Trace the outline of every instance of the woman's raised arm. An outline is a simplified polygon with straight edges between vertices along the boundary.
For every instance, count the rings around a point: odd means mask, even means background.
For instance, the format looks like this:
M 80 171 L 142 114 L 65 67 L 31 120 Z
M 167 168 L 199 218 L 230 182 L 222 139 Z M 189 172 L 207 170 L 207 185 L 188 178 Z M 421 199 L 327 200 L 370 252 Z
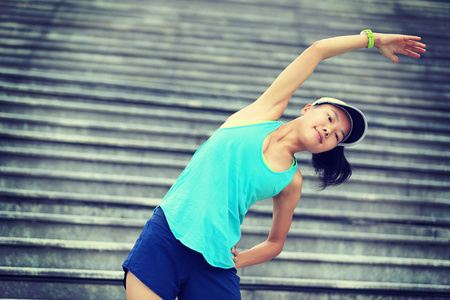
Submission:
M 368 35 L 349 35 L 320 40 L 315 42 L 300 55 L 278 76 L 270 87 L 253 103 L 231 116 L 228 120 L 278 120 L 283 113 L 290 99 L 294 93 L 313 72 L 317 66 L 322 60 L 368 46 Z M 417 58 L 425 51 L 425 45 L 419 42 L 421 37 L 412 36 L 374 33 L 374 45 L 383 55 L 397 63 L 399 58 L 395 54 L 395 52 Z

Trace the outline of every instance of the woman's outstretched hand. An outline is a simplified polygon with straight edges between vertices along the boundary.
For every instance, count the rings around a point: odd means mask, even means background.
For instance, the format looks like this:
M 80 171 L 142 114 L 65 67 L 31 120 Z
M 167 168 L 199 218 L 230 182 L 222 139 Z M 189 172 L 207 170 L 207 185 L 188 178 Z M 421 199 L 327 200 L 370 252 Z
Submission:
M 376 34 L 379 36 L 376 39 L 375 46 L 379 51 L 382 54 L 386 57 L 392 60 L 393 62 L 398 63 L 399 60 L 395 53 L 401 54 L 415 58 L 419 58 L 421 53 L 426 53 L 426 45 L 419 42 L 421 38 L 417 36 L 413 36 L 390 34 Z

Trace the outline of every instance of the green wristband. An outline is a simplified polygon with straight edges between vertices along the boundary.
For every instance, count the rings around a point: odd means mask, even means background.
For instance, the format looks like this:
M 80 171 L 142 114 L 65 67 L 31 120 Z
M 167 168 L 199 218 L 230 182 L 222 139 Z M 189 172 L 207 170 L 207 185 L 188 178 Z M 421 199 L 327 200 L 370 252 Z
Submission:
M 369 29 L 367 29 L 360 32 L 361 35 L 367 35 L 368 37 L 368 46 L 365 48 L 372 48 L 374 45 L 374 37 L 373 32 Z

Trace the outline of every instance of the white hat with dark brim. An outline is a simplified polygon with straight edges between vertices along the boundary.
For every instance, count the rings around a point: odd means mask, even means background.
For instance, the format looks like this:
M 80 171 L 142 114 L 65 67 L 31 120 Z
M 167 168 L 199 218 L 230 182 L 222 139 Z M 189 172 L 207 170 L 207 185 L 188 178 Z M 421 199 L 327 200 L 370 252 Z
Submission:
M 351 121 L 351 126 L 349 134 L 346 137 L 339 145 L 342 146 L 352 146 L 357 144 L 363 140 L 366 134 L 368 126 L 367 120 L 365 116 L 362 111 L 357 108 L 353 106 L 349 105 L 343 101 L 333 98 L 327 97 L 323 97 L 311 104 L 314 106 L 317 105 L 326 104 L 330 104 L 338 107 L 345 111 L 348 115 Z

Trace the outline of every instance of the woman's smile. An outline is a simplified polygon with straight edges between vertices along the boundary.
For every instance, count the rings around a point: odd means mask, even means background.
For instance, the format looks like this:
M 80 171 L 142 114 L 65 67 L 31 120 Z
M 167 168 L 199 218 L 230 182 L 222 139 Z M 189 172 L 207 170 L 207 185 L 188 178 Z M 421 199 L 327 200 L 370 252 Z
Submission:
M 316 131 L 318 135 L 319 142 L 322 144 L 323 137 L 322 136 L 320 133 L 319 129 L 318 131 L 316 127 L 313 128 L 316 130 Z

